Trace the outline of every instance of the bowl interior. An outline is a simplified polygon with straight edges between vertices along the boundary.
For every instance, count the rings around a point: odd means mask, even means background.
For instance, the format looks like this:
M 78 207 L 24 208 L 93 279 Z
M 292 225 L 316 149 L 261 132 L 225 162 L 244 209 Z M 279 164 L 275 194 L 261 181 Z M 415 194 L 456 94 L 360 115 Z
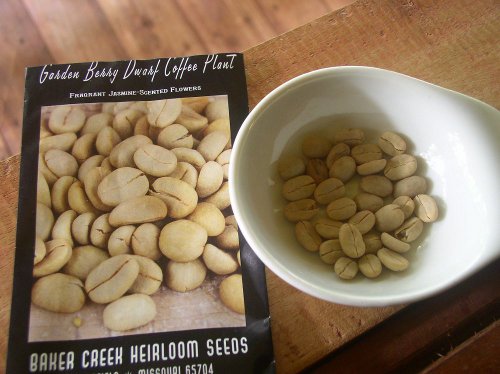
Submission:
M 498 192 L 500 188 L 498 111 L 472 99 L 403 75 L 378 69 L 352 68 L 323 69 L 292 80 L 271 93 L 253 110 L 241 129 L 233 149 L 231 199 L 243 234 L 256 253 L 271 270 L 294 286 L 315 296 L 331 301 L 355 305 L 384 305 L 411 301 L 434 293 L 455 283 L 497 255 L 500 248 L 500 238 L 496 227 L 500 221 Z M 373 140 L 384 131 L 391 130 L 400 134 L 408 141 L 408 153 L 415 155 L 420 163 L 416 174 L 426 177 L 430 186 L 428 193 L 436 198 L 440 211 L 440 220 L 426 227 L 420 239 L 406 256 L 411 264 L 407 271 L 400 273 L 386 271 L 375 281 L 359 275 L 352 281 L 342 281 L 333 273 L 333 266 L 322 263 L 317 253 L 310 253 L 301 248 L 294 236 L 294 225 L 285 220 L 282 213 L 285 202 L 280 193 L 282 183 L 276 172 L 276 163 L 282 154 L 300 154 L 300 144 L 305 134 L 320 133 L 332 139 L 336 130 L 346 127 L 364 128 L 368 141 Z

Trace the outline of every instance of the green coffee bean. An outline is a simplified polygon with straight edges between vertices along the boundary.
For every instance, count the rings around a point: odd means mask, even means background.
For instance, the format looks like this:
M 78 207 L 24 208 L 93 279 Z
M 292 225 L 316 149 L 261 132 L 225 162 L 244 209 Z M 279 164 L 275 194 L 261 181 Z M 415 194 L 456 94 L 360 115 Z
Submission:
M 419 218 L 424 222 L 433 222 L 437 220 L 438 216 L 438 209 L 436 201 L 430 196 L 425 194 L 419 194 L 414 198 L 415 208 L 415 215 Z
M 311 252 L 317 252 L 321 244 L 322 240 L 318 233 L 315 230 L 312 224 L 308 221 L 299 221 L 295 226 L 295 235 L 298 241 L 302 246 L 302 247 Z
M 386 248 L 382 248 L 377 251 L 377 256 L 384 266 L 390 270 L 395 271 L 402 271 L 408 268 L 409 264 L 408 260 L 402 256 L 393 251 Z
M 364 255 L 366 248 L 364 241 L 360 232 L 355 225 L 349 223 L 342 225 L 339 231 L 339 238 L 340 244 L 344 253 L 348 256 L 352 258 L 358 258 Z
M 356 262 L 351 259 L 347 257 L 341 257 L 335 262 L 334 269 L 335 273 L 342 279 L 349 280 L 354 278 L 357 274 L 358 270 L 358 266 Z
M 367 254 L 363 256 L 358 260 L 358 267 L 362 274 L 369 278 L 373 278 L 377 277 L 381 274 L 382 270 L 382 266 L 381 262 L 377 256 L 372 254 Z

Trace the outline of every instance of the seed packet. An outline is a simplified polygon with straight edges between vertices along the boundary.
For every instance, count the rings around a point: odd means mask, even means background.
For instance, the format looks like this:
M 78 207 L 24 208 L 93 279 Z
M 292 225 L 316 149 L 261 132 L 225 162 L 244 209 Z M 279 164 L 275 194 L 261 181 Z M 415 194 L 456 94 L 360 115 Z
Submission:
M 264 268 L 239 232 L 229 199 L 230 176 L 228 172 L 232 143 L 248 111 L 243 55 L 230 53 L 159 59 L 49 65 L 27 68 L 15 267 L 7 369 L 9 373 L 31 372 L 100 373 L 187 373 L 274 372 L 274 366 Z

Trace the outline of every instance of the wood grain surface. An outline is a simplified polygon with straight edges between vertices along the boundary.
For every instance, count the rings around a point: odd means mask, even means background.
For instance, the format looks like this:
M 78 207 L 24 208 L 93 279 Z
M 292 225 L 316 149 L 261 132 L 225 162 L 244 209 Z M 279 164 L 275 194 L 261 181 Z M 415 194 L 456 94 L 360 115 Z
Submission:
M 497 372 L 500 365 L 500 357 L 498 353 L 500 350 L 500 321 L 497 320 L 484 330 L 475 335 L 469 340 L 452 351 L 448 357 L 444 357 L 438 360 L 426 370 L 422 372 L 428 374 L 435 373 L 466 373 L 472 370 L 483 373 L 493 373 Z M 481 358 L 489 355 L 493 359 L 486 361 Z
M 0 211 L 2 212 L 0 220 L 0 247 L 2 260 L 0 262 L 0 328 L 4 333 L 0 340 L 0 372 L 5 372 L 8 334 L 9 330 L 10 310 L 13 278 L 14 256 L 17 213 L 18 188 L 19 178 L 19 156 L 14 156 L 8 159 L 0 161 L 0 176 L 2 176 L 2 181 L 0 185 Z
M 245 51 L 245 60 L 250 106 L 252 107 L 271 90 L 292 77 L 318 68 L 339 65 L 369 65 L 398 71 L 475 97 L 500 108 L 500 47 L 498 43 L 500 32 L 500 5 L 494 0 L 469 1 L 465 0 L 375 1 L 361 1 Z M 348 345 L 353 340 L 363 342 L 368 330 L 384 321 L 383 326 L 390 326 L 394 319 L 411 309 L 400 306 L 381 308 L 357 308 L 327 303 L 310 297 L 291 287 L 268 271 L 267 275 L 273 337 L 278 373 L 291 373 L 303 370 L 328 354 Z M 5 332 L 8 324 L 14 242 L 19 158 L 15 157 L 0 163 L 2 177 L 0 207 L 4 213 L 1 217 L 0 235 L 3 257 L 1 264 L 1 305 L 0 328 Z M 447 309 L 445 304 L 442 309 L 451 313 L 464 312 L 464 319 L 474 314 L 474 305 L 483 305 L 458 290 L 455 308 Z M 441 326 L 440 334 L 445 334 L 460 322 L 450 318 L 450 325 L 442 325 L 438 319 L 425 326 L 432 331 L 437 326 Z M 487 305 L 498 304 L 497 286 L 493 285 L 485 289 Z M 406 334 L 410 347 L 420 335 L 403 328 L 392 333 Z M 0 368 L 5 366 L 6 335 L 0 341 Z M 51 47 L 50 57 L 55 52 L 61 59 L 64 55 L 64 49 L 60 45 Z M 379 344 L 376 340 L 362 348 L 369 349 Z M 9 7 L 16 10 L 19 6 L 8 0 Z M 47 30 L 43 38 L 55 35 L 53 31 Z M 398 360 L 396 340 L 393 357 Z M 388 335 L 384 340 L 396 339 L 397 335 Z M 358 349 L 351 358 L 364 352 Z M 391 362 L 389 367 L 397 367 L 397 363 Z M 140 51 L 140 45 L 130 47 Z M 494 271 L 499 272 L 497 263 Z M 417 324 L 414 331 L 420 331 Z M 35 6 L 30 4 L 31 11 Z
M 391 372 L 414 373 L 432 369 L 435 366 L 447 367 L 446 358 L 462 363 L 460 349 L 471 341 L 472 346 L 476 336 L 500 319 L 500 289 L 497 285 L 500 281 L 500 259 L 446 292 L 410 305 L 395 314 L 368 332 L 342 347 L 311 367 L 309 371 L 321 374 L 334 372 L 339 367 L 348 367 L 351 373 L 384 373 Z M 465 371 L 482 372 L 482 367 L 489 367 L 498 361 L 498 355 L 491 353 L 493 349 L 487 349 L 481 357 L 464 366 Z M 489 342 L 496 346 L 500 345 L 500 335 L 487 333 Z

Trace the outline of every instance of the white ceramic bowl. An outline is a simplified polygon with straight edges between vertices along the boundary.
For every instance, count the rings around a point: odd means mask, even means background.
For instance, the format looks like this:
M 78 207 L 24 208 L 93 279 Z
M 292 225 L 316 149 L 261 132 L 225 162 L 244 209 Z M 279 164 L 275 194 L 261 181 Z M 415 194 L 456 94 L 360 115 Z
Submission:
M 267 95 L 253 110 L 242 125 L 233 147 L 230 166 L 230 195 L 233 209 L 244 237 L 266 266 L 285 281 L 306 293 L 328 301 L 359 306 L 377 306 L 411 302 L 431 295 L 450 287 L 498 257 L 500 250 L 500 112 L 476 99 L 400 74 L 370 67 L 334 67 L 314 71 L 290 80 Z M 385 270 L 380 278 L 371 280 L 359 275 L 352 281 L 343 281 L 336 276 L 332 266 L 324 264 L 316 253 L 310 253 L 300 247 L 294 237 L 293 225 L 284 219 L 282 212 L 285 202 L 280 196 L 281 182 L 276 171 L 276 163 L 283 151 L 300 150 L 299 140 L 305 133 L 316 132 L 330 135 L 341 127 L 361 127 L 370 136 L 391 130 L 401 134 L 409 141 L 408 153 L 418 156 L 419 164 L 417 174 L 426 177 L 430 185 L 428 193 L 435 197 L 440 209 L 440 219 L 425 229 L 421 239 L 408 255 L 411 265 L 407 271 L 400 273 Z

